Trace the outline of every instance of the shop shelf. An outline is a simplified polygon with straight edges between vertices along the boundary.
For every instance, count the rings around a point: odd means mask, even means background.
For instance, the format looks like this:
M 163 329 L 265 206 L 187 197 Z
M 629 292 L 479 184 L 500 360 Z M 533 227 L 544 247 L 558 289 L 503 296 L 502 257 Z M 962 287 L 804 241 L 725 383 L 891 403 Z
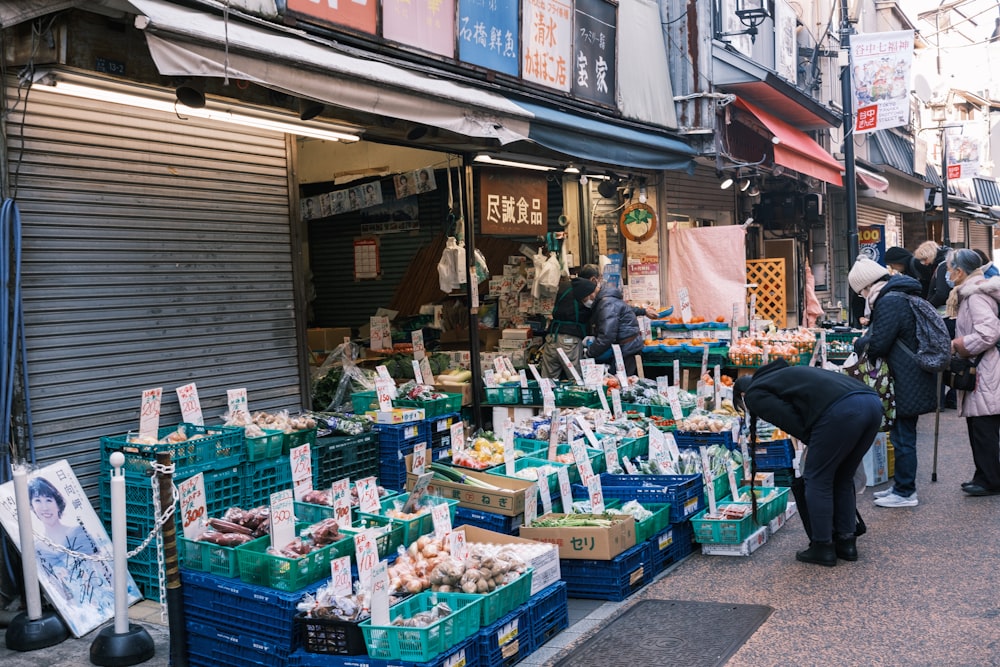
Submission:
M 362 622 L 361 626 L 370 656 L 382 659 L 400 659 L 418 662 L 425 662 L 448 650 L 477 633 L 480 627 L 480 612 L 481 596 L 451 593 L 433 593 L 426 592 L 415 595 L 389 609 L 390 621 L 398 617 L 408 618 L 430 609 L 440 602 L 448 604 L 452 613 L 424 628 L 408 628 L 396 626 L 372 626 L 370 619 Z
M 533 644 L 535 649 L 539 648 L 561 631 L 569 627 L 568 593 L 566 582 L 558 581 L 532 596 L 528 604 L 531 630 L 533 635 Z

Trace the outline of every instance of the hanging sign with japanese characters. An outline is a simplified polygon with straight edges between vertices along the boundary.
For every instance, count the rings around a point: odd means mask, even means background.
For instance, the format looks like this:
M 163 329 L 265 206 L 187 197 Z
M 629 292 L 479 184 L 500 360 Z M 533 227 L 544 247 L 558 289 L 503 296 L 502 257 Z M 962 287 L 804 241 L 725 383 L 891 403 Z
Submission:
M 522 79 L 569 93 L 572 79 L 573 19 L 573 2 L 561 0 L 522 0 Z
M 910 107 L 911 73 L 914 45 L 914 31 L 896 31 L 854 35 L 850 36 L 850 61 L 855 117 L 854 131 L 860 133 L 903 126 L 909 123 Z
M 519 75 L 519 45 L 518 19 L 520 5 L 519 0 L 493 0 L 486 2 L 479 0 L 459 0 L 457 33 L 458 43 L 458 56 L 461 61 L 513 76 Z
M 527 236 L 543 236 L 547 229 L 547 181 L 543 175 L 526 174 L 514 170 L 498 169 L 482 169 L 480 173 L 480 213 L 481 233 L 488 235 Z
M 572 93 L 577 97 L 590 100 L 609 107 L 615 107 L 616 103 L 616 6 L 604 0 L 575 0 L 575 13 Z

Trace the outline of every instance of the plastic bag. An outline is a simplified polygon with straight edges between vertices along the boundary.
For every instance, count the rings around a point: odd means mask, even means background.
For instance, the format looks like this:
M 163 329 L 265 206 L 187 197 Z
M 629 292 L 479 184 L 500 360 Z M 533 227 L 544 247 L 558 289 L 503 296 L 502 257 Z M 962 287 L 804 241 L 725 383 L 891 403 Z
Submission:
M 464 249 L 460 247 L 455 237 L 447 237 L 446 246 L 438 263 L 439 287 L 443 292 L 449 293 L 457 289 L 465 282 L 462 278 L 464 274 L 464 260 L 465 254 Z M 461 262 L 458 254 L 461 254 Z
M 555 297 L 558 291 L 561 270 L 561 266 L 558 257 L 555 253 L 551 253 L 543 262 L 540 270 L 536 267 L 536 278 L 533 286 L 532 293 L 535 298 L 545 299 Z
M 486 280 L 490 279 L 491 275 L 485 258 L 480 249 L 475 249 L 475 270 L 477 281 L 480 283 Z

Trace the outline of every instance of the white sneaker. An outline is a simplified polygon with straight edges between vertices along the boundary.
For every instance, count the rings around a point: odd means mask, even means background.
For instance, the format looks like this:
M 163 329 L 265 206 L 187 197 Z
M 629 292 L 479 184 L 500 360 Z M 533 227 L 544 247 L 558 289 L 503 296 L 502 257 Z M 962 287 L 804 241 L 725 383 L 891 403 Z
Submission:
M 875 499 L 874 502 L 875 506 L 894 508 L 899 507 L 913 507 L 918 505 L 918 500 L 916 494 L 907 497 L 903 497 L 891 492 L 891 494 Z
M 887 488 L 873 493 L 873 497 L 877 499 L 885 497 L 890 495 L 894 493 L 894 488 L 895 487 L 891 486 Z

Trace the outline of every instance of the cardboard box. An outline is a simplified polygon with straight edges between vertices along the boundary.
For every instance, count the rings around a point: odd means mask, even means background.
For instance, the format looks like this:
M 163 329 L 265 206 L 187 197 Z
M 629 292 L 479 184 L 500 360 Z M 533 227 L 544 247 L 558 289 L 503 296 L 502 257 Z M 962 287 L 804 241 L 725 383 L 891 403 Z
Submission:
M 433 385 L 436 391 L 445 393 L 462 394 L 462 406 L 467 406 L 472 405 L 472 387 L 471 383 L 466 383 L 454 384 L 443 382 L 435 382 Z
M 774 481 L 774 472 L 757 472 L 755 476 L 755 486 L 766 488 L 772 488 L 775 486 Z
M 552 544 L 552 548 L 530 558 L 525 562 L 534 569 L 530 594 L 533 595 L 561 579 L 558 549 Z M 537 544 L 537 541 L 527 539 L 495 532 L 473 526 L 464 525 L 457 527 L 465 530 L 467 543 L 494 544 Z
M 428 488 L 429 493 L 448 499 L 459 500 L 459 506 L 507 516 L 517 516 L 524 513 L 525 503 L 525 490 L 536 483 L 529 481 L 500 477 L 473 470 L 459 469 L 462 473 L 471 478 L 486 482 L 503 489 L 495 491 L 477 488 L 466 484 L 456 483 L 435 479 L 431 483 Z M 410 471 L 412 467 L 412 454 L 405 456 L 405 464 L 407 472 L 407 489 L 411 491 L 418 477 Z
M 874 486 L 887 482 L 889 478 L 888 471 L 887 433 L 880 432 L 876 436 L 871 447 L 865 455 L 862 462 L 867 480 L 865 485 Z
M 762 526 L 748 537 L 740 544 L 702 544 L 702 553 L 706 555 L 747 556 L 754 552 L 767 541 L 768 533 L 768 526 Z
M 395 408 L 390 411 L 369 411 L 365 414 L 377 423 L 382 424 L 399 424 L 423 421 L 425 418 L 425 410 L 421 408 Z
M 480 352 L 490 352 L 496 350 L 501 334 L 500 329 L 479 329 Z
M 333 350 L 344 342 L 345 337 L 350 338 L 352 334 L 351 328 L 347 327 L 336 327 L 332 328 L 311 328 L 307 330 L 307 336 L 309 349 L 315 351 L 328 351 Z
M 559 557 L 564 559 L 609 560 L 635 545 L 635 521 L 631 515 L 616 515 L 625 519 L 615 522 L 611 527 L 592 527 L 582 526 L 550 528 L 546 527 L 531 527 L 525 526 L 520 529 L 520 535 L 525 538 L 556 544 L 559 548 Z M 557 518 L 566 516 L 583 517 L 588 515 L 569 515 L 553 513 L 545 516 Z

